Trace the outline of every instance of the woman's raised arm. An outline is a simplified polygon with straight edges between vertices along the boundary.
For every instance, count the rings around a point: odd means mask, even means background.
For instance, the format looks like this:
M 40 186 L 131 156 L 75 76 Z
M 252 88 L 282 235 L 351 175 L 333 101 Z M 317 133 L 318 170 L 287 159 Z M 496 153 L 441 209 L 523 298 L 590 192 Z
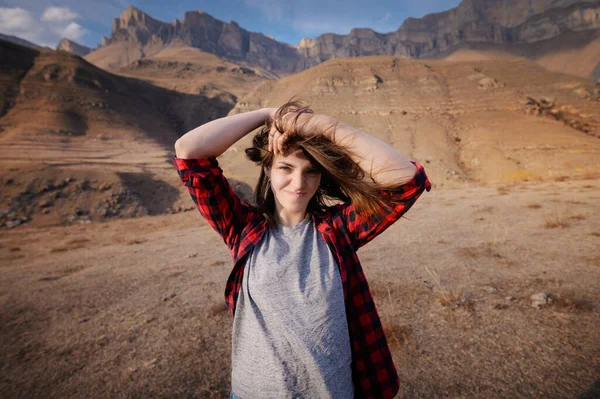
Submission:
M 260 126 L 263 125 L 268 118 L 273 116 L 277 108 L 265 108 L 257 110 L 229 116 L 217 119 L 204 124 L 190 131 L 177 140 L 175 144 L 176 157 L 184 159 L 218 157 L 237 141 Z
M 309 137 L 316 132 L 320 132 L 337 144 L 349 149 L 353 158 L 367 174 L 371 176 L 376 182 L 383 186 L 400 185 L 411 180 L 417 171 L 415 166 L 399 152 L 386 142 L 330 116 L 319 114 L 303 114 L 298 118 L 297 126 L 299 134 Z M 268 146 L 276 153 L 280 153 L 287 136 L 276 131 Z

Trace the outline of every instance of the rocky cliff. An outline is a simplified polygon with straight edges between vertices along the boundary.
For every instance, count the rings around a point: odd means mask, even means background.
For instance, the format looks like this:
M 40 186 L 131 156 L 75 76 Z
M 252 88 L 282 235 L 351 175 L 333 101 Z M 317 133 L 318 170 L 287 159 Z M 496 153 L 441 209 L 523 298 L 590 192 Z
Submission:
M 501 45 L 527 44 L 550 40 L 565 33 L 595 30 L 600 30 L 600 0 L 464 0 L 458 7 L 444 12 L 427 15 L 420 19 L 408 18 L 395 32 L 379 33 L 367 28 L 356 28 L 346 35 L 327 33 L 312 39 L 304 37 L 297 47 L 276 41 L 265 35 L 244 30 L 235 22 L 225 23 L 201 11 L 187 11 L 182 21 L 176 19 L 171 23 L 162 22 L 152 18 L 133 6 L 126 9 L 113 23 L 113 30 L 110 38 L 103 37 L 101 50 L 113 46 L 116 52 L 127 52 L 126 56 L 113 57 L 95 56 L 110 67 L 121 67 L 140 58 L 151 56 L 167 46 L 191 46 L 224 58 L 232 62 L 243 63 L 283 75 L 299 72 L 332 58 L 378 55 L 389 55 L 413 58 L 437 58 L 459 46 L 470 43 Z M 93 56 L 87 60 L 94 62 Z
M 297 50 L 304 56 L 319 62 L 335 57 L 378 55 L 391 55 L 415 58 L 436 56 L 454 46 L 464 43 L 472 42 L 500 44 L 530 43 L 553 38 L 565 32 L 595 29 L 600 29 L 600 1 L 582 0 L 464 0 L 458 7 L 441 13 L 430 14 L 419 19 L 407 18 L 396 32 L 381 34 L 369 29 L 354 29 L 347 35 L 324 34 L 314 39 L 302 39 Z
M 153 19 L 137 8 L 130 6 L 118 18 L 113 20 L 113 30 L 110 38 L 103 37 L 102 46 L 106 47 L 126 42 L 130 45 L 137 45 L 140 49 L 140 58 L 147 57 L 156 53 L 166 46 L 170 45 L 191 46 L 227 59 L 234 62 L 244 62 L 261 67 L 269 71 L 285 71 L 291 73 L 302 70 L 306 64 L 294 46 L 276 41 L 269 37 L 259 33 L 250 32 L 242 28 L 234 21 L 227 23 L 216 19 L 201 10 L 186 12 L 183 20 L 176 19 L 170 24 Z M 128 56 L 127 61 L 134 61 Z M 125 66 L 121 63 L 115 66 Z

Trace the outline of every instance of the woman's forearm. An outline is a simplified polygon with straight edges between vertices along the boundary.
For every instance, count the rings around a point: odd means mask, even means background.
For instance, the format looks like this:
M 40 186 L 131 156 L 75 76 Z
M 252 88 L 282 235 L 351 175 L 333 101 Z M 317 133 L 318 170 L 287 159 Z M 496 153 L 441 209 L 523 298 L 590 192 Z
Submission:
M 301 129 L 311 129 L 315 127 L 336 143 L 349 149 L 354 159 L 368 175 L 381 185 L 387 186 L 406 183 L 414 176 L 417 170 L 415 166 L 399 152 L 386 142 L 332 117 L 326 115 L 314 114 L 307 124 Z
M 185 159 L 198 158 L 218 157 L 232 145 L 247 134 L 264 124 L 267 119 L 272 115 L 274 109 L 268 108 L 262 109 L 229 116 L 217 119 L 204 124 L 190 131 L 177 140 L 175 144 L 176 157 Z

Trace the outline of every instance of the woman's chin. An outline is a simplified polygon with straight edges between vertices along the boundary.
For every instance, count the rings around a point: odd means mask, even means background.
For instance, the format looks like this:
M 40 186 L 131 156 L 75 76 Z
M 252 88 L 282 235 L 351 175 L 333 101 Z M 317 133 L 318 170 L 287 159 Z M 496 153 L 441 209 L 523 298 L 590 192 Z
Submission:
M 285 204 L 284 203 L 284 208 L 290 212 L 297 213 L 303 213 L 306 211 L 307 205 L 306 201 L 303 201 L 298 200 L 294 201 L 291 201 Z

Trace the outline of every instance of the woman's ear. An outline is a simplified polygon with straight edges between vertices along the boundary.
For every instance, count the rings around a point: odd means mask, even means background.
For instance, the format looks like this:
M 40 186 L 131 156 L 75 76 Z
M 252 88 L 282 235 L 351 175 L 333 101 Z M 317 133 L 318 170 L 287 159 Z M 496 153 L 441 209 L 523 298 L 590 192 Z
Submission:
M 263 169 L 264 172 L 267 177 L 270 178 L 270 172 L 271 172 L 269 167 L 264 166 Z

